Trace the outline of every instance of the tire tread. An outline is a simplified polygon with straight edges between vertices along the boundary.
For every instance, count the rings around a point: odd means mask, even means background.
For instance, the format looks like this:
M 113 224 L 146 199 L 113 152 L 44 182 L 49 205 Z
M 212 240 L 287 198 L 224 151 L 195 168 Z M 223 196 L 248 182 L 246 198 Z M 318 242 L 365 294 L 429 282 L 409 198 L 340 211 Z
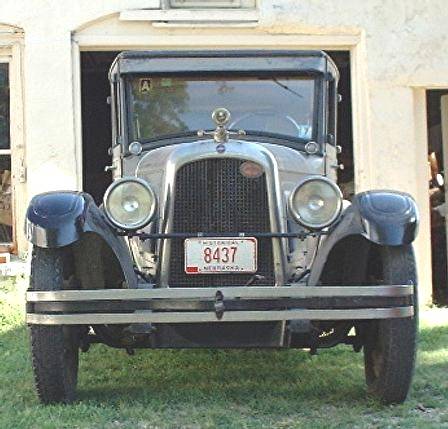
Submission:
M 76 381 L 74 386 L 67 378 L 65 374 L 65 365 L 64 358 L 66 341 L 63 326 L 31 325 L 30 332 L 32 364 L 34 372 L 36 389 L 39 399 L 45 404 L 61 402 L 67 403 L 72 402 L 75 398 Z M 63 264 L 63 253 L 57 250 L 34 248 L 32 255 L 30 285 L 30 289 L 37 291 L 42 290 L 49 291 L 61 289 L 64 281 Z
M 369 393 L 378 398 L 385 404 L 393 404 L 402 403 L 406 398 L 410 389 L 414 370 L 417 340 L 417 334 L 418 306 L 415 298 L 414 307 L 415 315 L 409 318 L 401 319 L 390 319 L 382 320 L 376 323 L 379 340 L 382 341 L 384 358 L 379 377 L 372 379 L 372 370 L 369 365 L 368 353 L 372 352 L 372 345 L 365 345 L 365 352 L 366 378 Z M 415 260 L 411 245 L 401 247 L 386 247 L 382 249 L 383 268 L 384 280 L 390 284 L 401 284 L 406 283 L 410 280 L 416 283 Z

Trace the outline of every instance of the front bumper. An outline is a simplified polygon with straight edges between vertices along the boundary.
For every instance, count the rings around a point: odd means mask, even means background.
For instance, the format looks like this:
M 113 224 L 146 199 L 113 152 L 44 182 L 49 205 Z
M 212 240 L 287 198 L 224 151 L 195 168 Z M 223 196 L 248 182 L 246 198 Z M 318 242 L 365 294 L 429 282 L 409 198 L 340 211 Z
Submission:
M 363 320 L 413 317 L 414 313 L 413 301 L 414 285 L 346 286 L 314 286 L 290 285 L 281 287 L 250 287 L 192 288 L 128 289 L 42 291 L 30 291 L 26 293 L 27 307 L 26 323 L 30 324 L 47 325 L 87 325 L 110 324 L 152 323 L 160 324 L 171 323 L 193 323 L 256 322 L 299 320 Z

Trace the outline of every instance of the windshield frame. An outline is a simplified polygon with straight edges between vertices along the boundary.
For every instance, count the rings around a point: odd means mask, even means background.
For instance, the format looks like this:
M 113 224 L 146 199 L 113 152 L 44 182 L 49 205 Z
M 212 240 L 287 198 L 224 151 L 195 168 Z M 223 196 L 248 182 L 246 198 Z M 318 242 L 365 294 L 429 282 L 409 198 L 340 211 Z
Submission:
M 320 154 L 324 154 L 325 138 L 324 139 L 327 119 L 325 111 L 325 101 L 327 97 L 324 84 L 324 75 L 320 73 L 304 73 L 296 70 L 295 72 L 281 73 L 281 77 L 296 78 L 311 78 L 314 82 L 313 127 L 313 136 L 309 139 L 296 138 L 289 135 L 276 134 L 269 135 L 261 131 L 258 133 L 253 130 L 248 130 L 248 134 L 244 139 L 270 140 L 274 141 L 277 144 L 282 144 L 304 152 L 305 143 L 309 141 L 317 141 L 321 148 Z M 147 149 L 164 146 L 176 143 L 181 143 L 178 136 L 159 136 L 148 139 L 132 139 L 132 133 L 133 122 L 132 118 L 133 112 L 131 98 L 131 90 L 132 80 L 142 75 L 133 73 L 120 76 L 120 85 L 122 89 L 119 96 L 122 100 L 121 106 L 125 114 L 121 115 L 121 119 L 123 123 L 123 135 L 121 139 L 123 146 L 125 156 L 129 155 L 128 146 L 133 141 L 138 141 L 144 145 Z M 226 78 L 254 78 L 275 79 L 279 78 L 279 72 L 246 73 L 236 72 L 228 73 L 230 72 L 221 73 L 214 72 L 210 73 L 201 73 L 200 77 L 206 79 L 221 78 L 223 81 Z M 187 73 L 151 73 L 151 76 L 158 77 L 198 77 L 198 73 Z M 195 141 L 200 138 L 194 136 L 195 130 L 185 131 L 185 141 Z

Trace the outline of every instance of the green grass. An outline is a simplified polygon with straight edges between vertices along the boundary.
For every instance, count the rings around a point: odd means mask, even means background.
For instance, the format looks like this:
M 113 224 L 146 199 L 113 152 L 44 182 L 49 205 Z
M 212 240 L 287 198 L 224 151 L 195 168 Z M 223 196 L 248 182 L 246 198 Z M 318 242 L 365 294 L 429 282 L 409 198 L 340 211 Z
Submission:
M 305 352 L 295 350 L 275 351 L 137 351 L 135 356 L 129 357 L 125 352 L 97 345 L 81 357 L 78 403 L 68 406 L 40 406 L 34 391 L 26 328 L 23 323 L 23 305 L 24 281 L 15 286 L 11 281 L 3 281 L 0 285 L 0 428 L 198 428 L 290 428 L 388 428 L 395 427 L 448 428 L 448 309 L 435 309 L 425 312 L 422 316 L 418 363 L 412 392 L 407 402 L 401 406 L 385 407 L 365 397 L 362 354 L 354 354 L 348 346 L 340 346 L 312 357 Z

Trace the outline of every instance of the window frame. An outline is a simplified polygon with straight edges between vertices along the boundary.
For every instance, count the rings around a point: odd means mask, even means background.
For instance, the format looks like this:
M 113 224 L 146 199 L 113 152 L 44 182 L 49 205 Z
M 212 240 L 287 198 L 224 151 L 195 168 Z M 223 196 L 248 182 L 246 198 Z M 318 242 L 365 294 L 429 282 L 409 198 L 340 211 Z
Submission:
M 0 241 L 0 252 L 13 252 L 16 247 L 16 224 L 15 201 L 15 194 L 13 180 L 14 176 L 13 171 L 12 146 L 13 146 L 11 132 L 11 117 L 12 113 L 11 90 L 11 81 L 12 59 L 13 61 L 12 55 L 7 53 L 2 53 L 0 50 L 0 64 L 8 64 L 9 100 L 9 131 L 10 137 L 9 141 L 10 145 L 9 149 L 0 149 L 0 156 L 10 156 L 11 174 L 11 186 L 12 190 L 11 195 L 11 202 L 12 232 L 11 241 Z

